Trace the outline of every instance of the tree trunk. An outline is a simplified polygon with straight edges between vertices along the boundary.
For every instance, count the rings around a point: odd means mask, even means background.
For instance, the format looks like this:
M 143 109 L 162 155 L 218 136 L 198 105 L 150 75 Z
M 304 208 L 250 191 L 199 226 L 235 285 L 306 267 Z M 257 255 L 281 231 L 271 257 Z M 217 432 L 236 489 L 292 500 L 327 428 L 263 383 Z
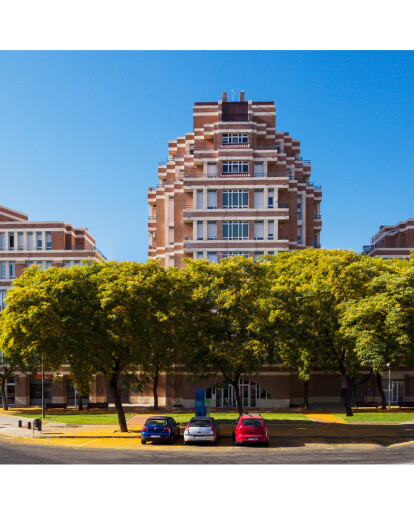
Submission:
M 309 402 L 309 396 L 308 398 L 309 390 L 309 380 L 305 380 L 307 381 L 304 381 L 304 394 L 303 392 L 304 400 L 304 405 L 307 410 L 309 410 L 310 407 Z
M 239 389 L 239 382 L 238 384 L 239 379 L 237 379 L 234 383 L 232 382 L 231 384 L 233 387 L 236 397 L 239 414 L 240 415 L 244 414 L 243 413 L 243 407 Z
M 82 397 L 83 396 L 79 396 L 78 410 L 80 411 L 83 410 Z
M 377 372 L 376 375 L 376 381 L 377 387 L 381 396 L 381 400 L 382 402 L 381 404 L 383 409 L 385 410 L 387 407 L 386 397 L 382 386 L 382 376 L 381 374 Z
M 159 374 L 157 373 L 153 378 L 153 392 L 154 406 L 154 410 L 158 410 L 158 396 L 157 391 L 159 379 Z
M 3 409 L 4 411 L 8 411 L 8 404 L 5 389 L 5 385 L 7 381 L 6 379 L 2 379 L 1 388 L 2 399 L 3 405 Z
M 353 384 L 351 379 L 347 376 L 346 377 L 347 385 L 345 397 L 345 404 L 346 416 L 349 417 L 353 416 L 352 408 L 351 405 L 353 388 Z
M 120 430 L 122 432 L 128 432 L 124 411 L 122 405 L 121 398 L 118 387 L 118 381 L 119 375 L 115 373 L 111 376 L 109 385 L 114 402 L 117 412 Z

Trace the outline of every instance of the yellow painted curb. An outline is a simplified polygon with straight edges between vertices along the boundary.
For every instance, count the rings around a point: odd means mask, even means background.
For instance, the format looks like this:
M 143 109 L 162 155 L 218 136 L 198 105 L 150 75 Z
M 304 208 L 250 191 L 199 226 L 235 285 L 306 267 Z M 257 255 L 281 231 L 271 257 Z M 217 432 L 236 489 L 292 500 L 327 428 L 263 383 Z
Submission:
M 323 423 L 329 423 L 348 424 L 344 420 L 332 414 L 326 413 L 328 414 L 309 414 L 307 413 L 303 415 L 316 422 Z

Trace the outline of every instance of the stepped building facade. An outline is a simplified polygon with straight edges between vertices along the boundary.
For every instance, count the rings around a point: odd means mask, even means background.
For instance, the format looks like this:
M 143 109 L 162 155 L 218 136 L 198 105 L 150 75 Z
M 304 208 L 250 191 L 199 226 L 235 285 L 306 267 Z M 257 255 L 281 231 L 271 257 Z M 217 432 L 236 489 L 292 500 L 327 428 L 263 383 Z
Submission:
M 411 250 L 414 250 L 414 219 L 409 219 L 392 226 L 381 226 L 379 230 L 371 239 L 371 244 L 363 247 L 363 252 L 373 257 L 409 259 Z
M 149 257 L 159 259 L 162 265 L 182 267 L 184 258 L 196 259 L 201 258 L 217 261 L 227 256 L 238 255 L 255 258 L 265 254 L 276 254 L 280 251 L 319 247 L 322 224 L 320 208 L 322 197 L 321 187 L 310 182 L 311 164 L 300 155 L 300 141 L 292 138 L 289 133 L 276 131 L 276 108 L 273 102 L 245 101 L 241 91 L 239 101 L 228 102 L 226 92 L 219 102 L 196 102 L 193 108 L 193 131 L 168 143 L 168 160 L 158 166 L 158 184 L 148 191 L 149 215 Z

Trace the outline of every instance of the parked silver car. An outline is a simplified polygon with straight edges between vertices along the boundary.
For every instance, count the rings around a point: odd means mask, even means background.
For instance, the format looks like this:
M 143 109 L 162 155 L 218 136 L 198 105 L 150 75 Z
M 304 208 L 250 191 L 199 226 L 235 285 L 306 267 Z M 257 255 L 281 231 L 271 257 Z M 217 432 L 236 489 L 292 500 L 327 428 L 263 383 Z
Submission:
M 192 442 L 210 442 L 214 444 L 218 443 L 220 436 L 219 428 L 217 423 L 214 418 L 210 417 L 192 417 L 185 430 L 184 435 L 184 444 L 186 445 Z

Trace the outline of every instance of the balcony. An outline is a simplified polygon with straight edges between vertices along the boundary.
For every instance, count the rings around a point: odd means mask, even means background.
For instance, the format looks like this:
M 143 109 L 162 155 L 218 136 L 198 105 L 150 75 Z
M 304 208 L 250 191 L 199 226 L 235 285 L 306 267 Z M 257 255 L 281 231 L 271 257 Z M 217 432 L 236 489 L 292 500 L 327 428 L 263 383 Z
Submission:
M 317 220 L 321 220 L 322 218 L 321 214 L 314 214 L 314 219 Z
M 278 203 L 278 208 L 281 209 L 287 209 L 289 208 L 289 204 L 287 203 Z
M 107 260 L 106 256 L 95 246 L 94 246 L 74 245 L 76 246 L 67 246 L 66 245 L 65 250 L 70 251 L 85 251 L 96 252 L 100 255 L 106 260 Z

